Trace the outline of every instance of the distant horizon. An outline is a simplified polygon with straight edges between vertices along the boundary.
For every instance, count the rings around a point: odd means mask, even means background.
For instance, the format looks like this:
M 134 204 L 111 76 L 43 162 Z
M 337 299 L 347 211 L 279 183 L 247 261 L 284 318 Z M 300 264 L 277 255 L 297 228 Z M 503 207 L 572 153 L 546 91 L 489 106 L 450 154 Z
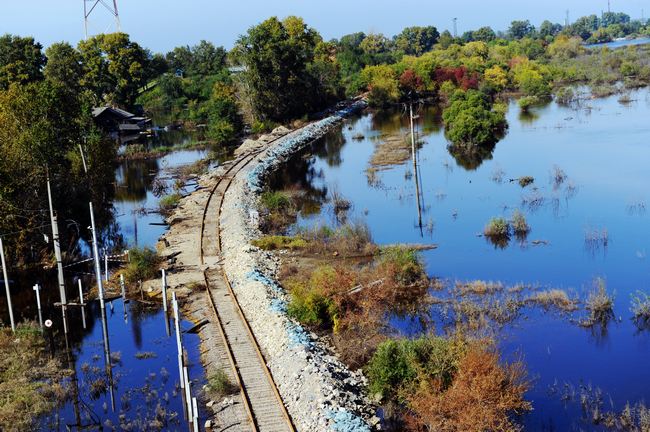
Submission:
M 252 26 L 272 16 L 283 18 L 290 15 L 301 16 L 309 26 L 314 28 L 328 41 L 354 32 L 381 33 L 389 37 L 399 33 L 404 27 L 433 25 L 441 32 L 445 30 L 453 31 L 453 18 L 457 17 L 458 34 L 484 26 L 490 26 L 496 31 L 505 31 L 513 20 L 528 20 L 537 27 L 546 19 L 564 25 L 567 8 L 570 23 L 582 16 L 594 14 L 598 15 L 607 10 L 607 0 L 594 1 L 578 0 L 567 6 L 567 1 L 549 0 L 541 4 L 526 4 L 513 0 L 497 0 L 488 4 L 475 0 L 463 2 L 462 8 L 451 4 L 435 5 L 417 0 L 406 0 L 398 7 L 386 0 L 359 0 L 354 3 L 333 0 L 327 5 L 316 5 L 298 0 L 290 0 L 277 5 L 261 0 L 244 0 L 234 4 L 219 5 L 205 0 L 190 0 L 182 6 L 168 0 L 141 0 L 135 2 L 118 1 L 122 31 L 129 34 L 134 41 L 154 52 L 165 53 L 178 46 L 195 44 L 204 39 L 230 50 L 237 38 Z M 37 0 L 29 5 L 13 3 L 3 5 L 3 13 L 0 17 L 0 34 L 8 33 L 33 37 L 45 47 L 62 40 L 75 45 L 84 38 L 83 1 L 60 3 Z M 611 11 L 627 13 L 633 19 L 647 18 L 650 13 L 650 0 L 612 1 Z M 91 17 L 90 34 L 116 31 L 109 14 L 100 4 Z

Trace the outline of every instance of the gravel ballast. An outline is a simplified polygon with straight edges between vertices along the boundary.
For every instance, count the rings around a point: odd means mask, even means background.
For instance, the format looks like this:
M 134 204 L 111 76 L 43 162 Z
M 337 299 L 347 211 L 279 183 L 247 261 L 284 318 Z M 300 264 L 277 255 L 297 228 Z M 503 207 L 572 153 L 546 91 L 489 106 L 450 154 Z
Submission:
M 287 294 L 274 278 L 279 269 L 279 259 L 271 253 L 259 249 L 251 245 L 252 240 L 261 236 L 256 215 L 257 202 L 267 176 L 295 153 L 326 133 L 330 128 L 352 112 L 362 109 L 366 104 L 358 102 L 348 108 L 294 132 L 275 142 L 260 155 L 259 162 L 250 165 L 236 176 L 224 200 L 221 222 L 224 268 L 245 314 L 265 355 L 277 385 L 297 428 L 302 431 L 370 431 L 378 422 L 371 405 L 365 396 L 366 379 L 360 372 L 352 372 L 332 354 L 332 350 L 315 335 L 286 316 Z

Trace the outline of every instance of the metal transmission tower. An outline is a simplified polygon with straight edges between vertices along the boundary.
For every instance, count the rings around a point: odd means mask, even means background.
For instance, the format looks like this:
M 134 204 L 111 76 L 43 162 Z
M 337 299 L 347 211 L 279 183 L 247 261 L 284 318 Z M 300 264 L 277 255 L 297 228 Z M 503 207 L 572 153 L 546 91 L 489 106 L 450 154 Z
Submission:
M 455 39 L 457 36 L 457 22 L 458 18 L 454 17 L 453 20 L 453 35 Z
M 85 38 L 88 39 L 88 32 L 89 18 L 93 13 L 97 7 L 99 5 L 103 6 L 115 19 L 116 30 L 121 33 L 121 27 L 117 3 L 117 0 L 83 0 L 84 10 L 84 22 Z

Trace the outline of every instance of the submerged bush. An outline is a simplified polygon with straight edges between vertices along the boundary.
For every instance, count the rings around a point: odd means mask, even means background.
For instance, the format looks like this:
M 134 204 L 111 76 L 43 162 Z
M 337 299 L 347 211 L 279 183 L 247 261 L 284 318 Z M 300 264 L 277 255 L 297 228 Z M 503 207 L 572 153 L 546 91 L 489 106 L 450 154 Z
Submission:
M 484 146 L 496 143 L 499 135 L 507 126 L 504 112 L 499 109 L 494 109 L 485 95 L 478 91 L 472 90 L 465 92 L 459 90 L 455 92 L 450 100 L 451 104 L 443 113 L 446 135 L 453 144 L 462 145 Z
M 523 213 L 521 213 L 518 209 L 514 211 L 512 218 L 512 227 L 515 234 L 520 236 L 527 234 L 530 230 L 530 226 L 529 226 L 525 217 Z
M 632 298 L 632 305 L 631 310 L 633 314 L 634 320 L 638 327 L 643 328 L 650 328 L 650 297 L 647 293 L 641 292 L 637 292 Z
M 518 104 L 522 111 L 526 112 L 533 106 L 538 103 L 539 103 L 539 101 L 538 97 L 534 96 L 524 96 L 518 100 Z
M 263 221 L 262 228 L 264 232 L 282 233 L 288 225 L 295 221 L 296 215 L 296 209 L 292 197 L 286 193 L 281 191 L 267 191 L 262 194 L 260 198 L 260 209 L 263 216 Z
M 135 283 L 139 281 L 143 281 L 155 278 L 158 276 L 158 272 L 161 259 L 153 249 L 147 247 L 143 248 L 136 248 L 129 249 L 129 261 L 124 270 L 124 276 L 127 283 Z
M 488 237 L 507 238 L 510 234 L 510 228 L 508 223 L 502 216 L 497 218 L 492 218 L 486 226 L 484 230 L 484 235 Z
M 560 289 L 549 289 L 549 290 L 538 292 L 532 295 L 528 301 L 539 304 L 546 308 L 555 307 L 564 311 L 573 311 L 577 309 L 576 301 L 570 299 L 567 293 Z
M 583 322 L 587 326 L 591 326 L 597 324 L 606 325 L 613 316 L 613 306 L 614 302 L 613 297 L 608 294 L 605 282 L 603 279 L 598 278 L 593 289 L 589 293 L 586 302 L 586 308 L 590 314 L 586 321 Z
M 531 176 L 523 176 L 518 179 L 519 186 L 520 185 L 523 189 L 534 182 L 534 178 Z

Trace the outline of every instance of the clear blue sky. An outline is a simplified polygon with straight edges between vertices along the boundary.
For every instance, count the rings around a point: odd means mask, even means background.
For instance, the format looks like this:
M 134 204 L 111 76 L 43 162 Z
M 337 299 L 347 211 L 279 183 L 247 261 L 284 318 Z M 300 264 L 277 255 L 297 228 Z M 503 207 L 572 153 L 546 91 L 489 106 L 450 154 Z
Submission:
M 537 1 L 515 0 L 290 0 L 283 1 L 260 0 L 118 0 L 123 30 L 131 35 L 133 39 L 154 51 L 165 52 L 178 45 L 193 44 L 202 39 L 230 48 L 239 34 L 243 33 L 251 26 L 271 16 L 300 15 L 327 39 L 358 31 L 383 33 L 390 37 L 409 25 L 433 25 L 442 30 L 452 28 L 452 17 L 458 17 L 458 33 L 490 24 L 495 30 L 504 30 L 513 19 L 529 19 L 535 26 L 545 19 L 563 23 L 566 9 L 570 10 L 570 20 L 607 9 L 607 0 L 541 0 Z M 45 46 L 57 41 L 66 40 L 74 44 L 83 38 L 83 0 L 2 0 L 0 11 L 0 34 L 9 33 L 33 36 Z M 650 14 L 650 0 L 611 0 L 612 10 L 625 12 L 639 19 L 644 8 L 646 19 Z M 108 13 L 99 5 L 90 33 L 104 32 L 108 27 Z

